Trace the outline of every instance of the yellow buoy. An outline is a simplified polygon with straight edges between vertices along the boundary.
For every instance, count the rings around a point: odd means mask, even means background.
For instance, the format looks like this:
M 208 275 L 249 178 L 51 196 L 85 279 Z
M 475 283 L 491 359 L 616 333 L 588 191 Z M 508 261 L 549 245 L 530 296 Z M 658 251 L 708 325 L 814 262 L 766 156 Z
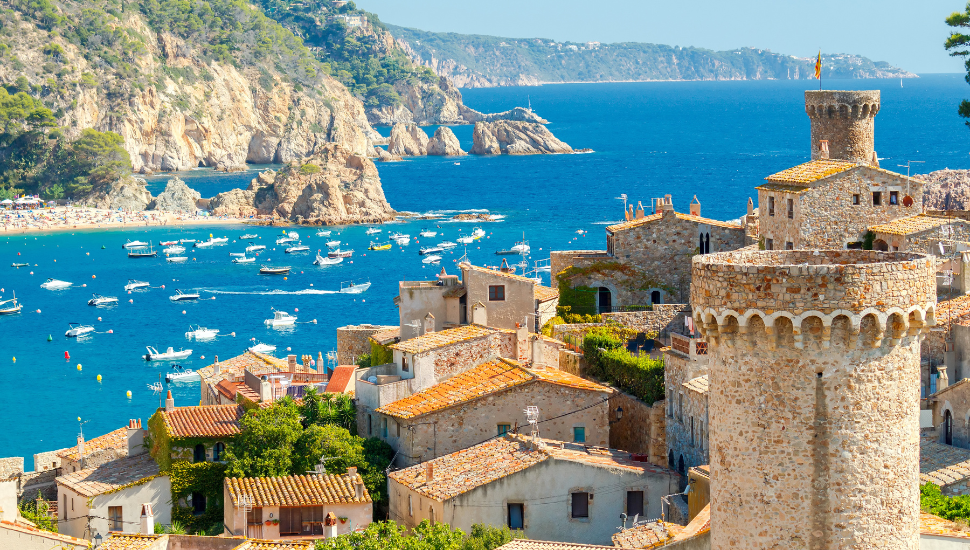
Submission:
M 77 365 L 77 370 L 80 371 L 82 371 L 82 365 L 80 364 Z
M 127 397 L 130 399 L 132 397 L 132 393 L 129 389 L 126 393 Z
M 81 417 L 79 417 L 77 419 L 79 423 L 81 421 Z
M 102 377 L 99 373 L 97 376 L 97 381 L 100 382 L 102 381 Z
M 12 360 L 15 364 L 16 362 L 16 357 L 13 357 Z

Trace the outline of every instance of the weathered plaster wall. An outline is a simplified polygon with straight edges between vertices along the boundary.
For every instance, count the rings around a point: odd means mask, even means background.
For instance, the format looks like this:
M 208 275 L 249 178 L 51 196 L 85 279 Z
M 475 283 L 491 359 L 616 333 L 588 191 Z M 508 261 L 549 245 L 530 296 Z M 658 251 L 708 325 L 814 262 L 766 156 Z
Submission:
M 509 277 L 499 272 L 489 272 L 485 270 L 462 268 L 462 279 L 467 291 L 466 303 L 471 304 L 481 301 L 486 307 L 488 326 L 505 329 L 515 329 L 517 324 L 528 326 L 533 333 L 534 327 L 536 310 L 535 293 L 535 284 L 532 280 Z M 489 301 L 489 287 L 493 285 L 505 286 L 505 300 L 499 301 Z
M 108 515 L 108 506 L 121 506 L 123 525 L 121 531 L 128 533 L 138 533 L 142 504 L 150 502 L 153 506 L 155 524 L 167 525 L 171 523 L 171 488 L 169 476 L 159 476 L 145 483 L 100 496 L 90 498 L 81 495 L 62 485 L 58 485 L 59 518 L 58 531 L 63 534 L 81 538 L 87 525 L 86 515 L 96 516 L 90 520 L 91 530 L 105 536 L 109 530 Z M 91 507 L 87 507 L 90 499 Z
M 350 325 L 337 328 L 337 354 L 338 364 L 345 365 L 355 364 L 358 357 L 364 354 L 369 354 L 371 350 L 369 337 L 376 332 L 396 327 L 364 324 L 365 325 Z

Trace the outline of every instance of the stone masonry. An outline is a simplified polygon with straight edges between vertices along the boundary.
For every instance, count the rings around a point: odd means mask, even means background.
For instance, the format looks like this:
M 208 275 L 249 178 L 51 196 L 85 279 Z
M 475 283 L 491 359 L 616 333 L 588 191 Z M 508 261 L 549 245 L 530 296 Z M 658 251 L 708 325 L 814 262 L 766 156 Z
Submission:
M 869 164 L 873 158 L 874 148 L 874 119 L 880 109 L 880 91 L 849 91 L 811 90 L 805 92 L 806 111 L 811 121 L 811 137 L 812 159 L 821 159 L 820 142 L 825 139 L 828 143 L 829 153 L 828 158 L 849 160 L 863 164 Z
M 350 325 L 337 328 L 337 354 L 338 364 L 343 365 L 350 365 L 355 364 L 358 357 L 371 352 L 370 340 L 370 336 L 379 331 L 395 328 L 397 327 L 387 326 L 365 324 L 361 325 Z
M 916 550 L 919 546 L 919 339 L 935 322 L 934 262 L 919 254 L 864 251 L 723 252 L 694 258 L 691 294 L 695 320 L 709 344 L 711 495 L 711 546 L 712 550 L 787 548 L 838 549 L 882 548 Z

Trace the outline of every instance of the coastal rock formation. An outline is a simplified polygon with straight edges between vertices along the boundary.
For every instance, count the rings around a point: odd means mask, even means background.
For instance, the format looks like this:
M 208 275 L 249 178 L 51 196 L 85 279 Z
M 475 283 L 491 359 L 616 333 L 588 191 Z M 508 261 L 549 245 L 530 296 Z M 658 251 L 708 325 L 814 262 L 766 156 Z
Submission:
M 945 169 L 925 174 L 912 176 L 928 183 L 924 187 L 923 205 L 927 210 L 965 210 L 970 209 L 970 170 L 955 170 Z
M 376 158 L 379 162 L 388 162 L 399 161 L 403 160 L 401 156 L 395 155 L 391 155 L 388 151 L 383 148 L 378 146 L 374 146 L 373 151 L 372 158 Z
M 485 122 L 492 122 L 501 120 L 525 122 L 543 124 L 549 124 L 548 120 L 542 118 L 529 108 L 516 107 L 511 110 L 499 113 L 482 114 L 480 121 Z
M 391 131 L 388 149 L 389 155 L 406 156 L 422 156 L 427 154 L 429 139 L 426 133 L 414 123 L 399 123 L 394 125 Z
M 327 144 L 312 156 L 297 162 L 291 162 L 277 173 L 262 173 L 244 190 L 234 190 L 217 195 L 210 203 L 214 215 L 245 216 L 256 215 L 274 215 L 300 223 L 331 225 L 335 224 L 381 222 L 392 218 L 393 210 L 385 199 L 375 164 L 368 158 L 337 144 Z
M 168 180 L 165 190 L 156 197 L 149 209 L 168 212 L 195 213 L 197 209 L 197 201 L 201 198 L 201 194 L 187 186 L 184 181 L 177 177 Z
M 145 210 L 152 200 L 152 194 L 147 190 L 145 181 L 128 176 L 110 184 L 107 188 L 94 192 L 81 202 L 86 205 L 94 207 L 114 210 L 119 208 L 128 211 L 140 211 Z
M 459 156 L 467 154 L 461 148 L 459 141 L 451 129 L 445 126 L 439 126 L 434 135 L 429 141 L 427 148 L 427 155 L 446 156 Z
M 519 155 L 561 153 L 569 153 L 573 152 L 571 147 L 557 138 L 544 125 L 533 123 L 510 121 L 476 122 L 473 133 L 473 147 L 471 153 L 479 155 L 510 154 Z

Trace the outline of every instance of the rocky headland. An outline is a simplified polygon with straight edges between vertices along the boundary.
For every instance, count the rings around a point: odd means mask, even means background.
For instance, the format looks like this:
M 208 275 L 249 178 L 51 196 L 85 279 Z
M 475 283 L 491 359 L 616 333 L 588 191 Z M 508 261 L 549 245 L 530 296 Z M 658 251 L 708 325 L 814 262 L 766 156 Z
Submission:
M 914 178 L 927 182 L 924 191 L 923 204 L 926 209 L 935 210 L 965 210 L 970 209 L 970 170 L 956 170 L 944 169 L 921 175 L 913 175 Z
M 512 121 L 476 122 L 473 133 L 473 143 L 472 154 L 483 155 L 495 155 L 499 154 L 520 155 L 566 153 L 572 153 L 573 149 L 567 144 L 558 139 L 543 124 Z
M 116 210 L 121 209 L 127 211 L 139 211 L 146 210 L 153 199 L 151 193 L 147 190 L 145 181 L 134 177 L 128 176 L 114 182 L 103 188 L 97 190 L 80 202 L 85 205 L 96 208 Z
M 202 198 L 199 192 L 190 188 L 185 182 L 176 176 L 168 181 L 163 192 L 158 195 L 153 202 L 149 205 L 148 209 L 169 212 L 188 214 L 195 213 L 199 206 L 199 200 Z

